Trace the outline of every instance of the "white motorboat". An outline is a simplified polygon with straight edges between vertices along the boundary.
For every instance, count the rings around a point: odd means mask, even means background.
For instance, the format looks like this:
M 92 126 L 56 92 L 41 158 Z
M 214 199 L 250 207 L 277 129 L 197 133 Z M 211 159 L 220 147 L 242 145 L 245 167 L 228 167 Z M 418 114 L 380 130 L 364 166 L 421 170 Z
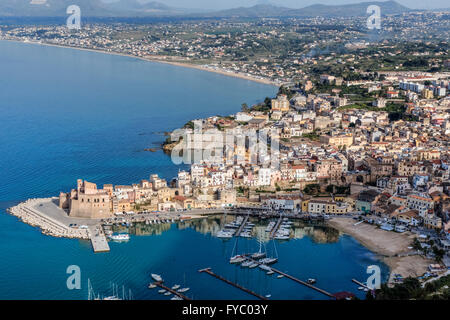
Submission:
M 148 287 L 149 289 L 153 289 L 157 287 L 155 284 L 149 284 Z
M 163 281 L 162 277 L 160 275 L 156 274 L 151 274 L 151 276 L 154 280 L 159 282 Z
M 130 238 L 129 234 L 123 233 L 119 234 L 114 234 L 109 236 L 110 239 L 114 241 L 128 241 Z
M 224 230 L 219 231 L 216 235 L 219 238 L 232 238 L 233 236 L 233 232 Z
M 178 289 L 177 292 L 182 293 L 186 292 L 190 290 L 190 288 L 181 288 L 183 289 Z
M 173 288 L 170 289 L 176 290 L 180 288 L 181 286 L 177 284 L 171 287 Z
M 163 294 L 167 291 L 164 289 L 160 289 L 162 290 L 158 290 L 158 293 Z

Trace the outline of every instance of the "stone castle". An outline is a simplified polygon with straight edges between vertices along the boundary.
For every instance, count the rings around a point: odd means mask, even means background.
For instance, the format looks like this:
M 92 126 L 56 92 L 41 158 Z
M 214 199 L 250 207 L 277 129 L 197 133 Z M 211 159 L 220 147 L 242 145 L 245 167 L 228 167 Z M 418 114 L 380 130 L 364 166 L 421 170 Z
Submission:
M 106 218 L 112 216 L 112 203 L 111 199 L 112 189 L 98 189 L 96 184 L 78 179 L 77 182 L 77 189 L 72 189 L 70 193 L 65 193 L 61 192 L 59 198 L 59 207 L 68 211 L 69 216 L 81 218 Z

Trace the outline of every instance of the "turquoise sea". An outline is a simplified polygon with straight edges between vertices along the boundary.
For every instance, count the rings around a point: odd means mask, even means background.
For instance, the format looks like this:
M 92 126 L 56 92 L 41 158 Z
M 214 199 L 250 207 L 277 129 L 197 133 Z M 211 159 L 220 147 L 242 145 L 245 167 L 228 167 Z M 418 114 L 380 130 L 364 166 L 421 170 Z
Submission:
M 87 299 L 87 278 L 97 294 L 111 295 L 111 282 L 131 291 L 134 299 L 169 299 L 147 288 L 150 272 L 161 273 L 168 283 L 185 285 L 191 288 L 188 295 L 196 299 L 253 299 L 249 295 L 197 271 L 206 267 L 261 294 L 271 294 L 273 299 L 323 299 L 321 295 L 286 279 L 267 276 L 259 270 L 244 270 L 226 263 L 235 245 L 234 240 L 226 241 L 211 236 L 211 231 L 218 230 L 221 218 L 211 218 L 196 222 L 138 228 L 128 243 L 111 243 L 111 253 L 93 254 L 89 242 L 48 237 L 6 213 L 6 208 L 28 198 L 54 196 L 73 187 L 78 177 L 97 183 L 130 184 L 155 173 L 167 179 L 173 178 L 182 166 L 175 166 L 161 150 L 153 153 L 142 150 L 157 146 L 165 139 L 163 132 L 179 127 L 191 119 L 215 115 L 226 115 L 237 112 L 244 101 L 250 105 L 276 93 L 275 87 L 203 71 L 144 61 L 132 58 L 70 49 L 0 41 L 0 116 L 2 120 L 0 128 L 0 228 L 2 236 L 0 242 L 0 299 Z M 352 278 L 367 279 L 366 267 L 375 264 L 381 265 L 384 279 L 388 278 L 388 269 L 369 251 L 348 236 L 339 236 L 331 229 L 298 225 L 295 240 L 275 244 L 279 257 L 278 268 L 302 279 L 318 278 L 317 285 L 331 292 L 352 291 L 363 297 L 352 282 Z M 66 286 L 66 267 L 77 264 L 81 269 L 82 290 L 68 290 Z M 248 250 L 257 249 L 256 240 L 238 240 Z M 269 249 L 275 245 L 267 243 Z

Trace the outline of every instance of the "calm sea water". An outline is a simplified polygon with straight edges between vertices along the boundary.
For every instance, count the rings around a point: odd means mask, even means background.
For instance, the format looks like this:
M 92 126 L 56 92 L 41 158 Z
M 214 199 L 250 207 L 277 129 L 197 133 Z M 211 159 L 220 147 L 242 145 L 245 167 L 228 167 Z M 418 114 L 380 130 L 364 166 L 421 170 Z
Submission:
M 87 278 L 91 280 L 95 292 L 106 295 L 111 293 L 111 283 L 130 289 L 135 299 L 169 299 L 146 288 L 151 272 L 161 273 L 168 283 L 179 283 L 191 287 L 189 295 L 197 299 L 252 299 L 247 294 L 198 272 L 200 268 L 213 267 L 215 271 L 262 294 L 271 294 L 274 299 L 320 299 L 320 295 L 289 280 L 268 277 L 260 270 L 244 270 L 226 263 L 234 247 L 234 241 L 223 241 L 212 236 L 208 231 L 219 229 L 219 220 L 211 219 L 189 224 L 160 226 L 137 231 L 129 243 L 112 243 L 110 253 L 93 254 L 88 241 L 52 238 L 6 214 L 6 208 L 30 197 L 48 197 L 73 187 L 78 177 L 97 183 L 131 184 L 156 172 L 166 178 L 173 178 L 179 169 L 162 151 L 144 152 L 144 148 L 155 147 L 165 139 L 163 132 L 179 127 L 191 119 L 220 114 L 227 115 L 238 111 L 243 101 L 250 105 L 276 93 L 277 89 L 271 86 L 196 70 L 142 61 L 137 59 L 76 50 L 0 41 L 0 116 L 3 121 L 0 127 L 0 228 L 2 236 L 0 242 L 0 299 L 85 299 L 87 295 Z M 348 236 L 326 238 L 324 230 L 299 227 L 297 232 L 305 235 L 293 241 L 277 244 L 280 269 L 304 279 L 314 277 L 326 289 L 332 292 L 346 290 L 357 291 L 350 278 L 367 279 L 366 269 L 369 264 L 381 264 L 385 279 L 388 268 L 375 260 L 374 255 Z M 66 268 L 70 265 L 80 265 L 82 276 L 82 290 L 68 290 L 66 286 Z M 255 240 L 239 240 L 247 249 L 256 248 Z

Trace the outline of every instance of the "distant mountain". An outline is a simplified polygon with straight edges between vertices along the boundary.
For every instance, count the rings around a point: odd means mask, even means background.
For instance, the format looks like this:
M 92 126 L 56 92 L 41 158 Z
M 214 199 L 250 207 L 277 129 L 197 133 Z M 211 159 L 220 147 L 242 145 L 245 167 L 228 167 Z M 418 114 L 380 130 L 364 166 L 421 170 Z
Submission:
M 293 9 L 266 4 L 261 4 L 250 7 L 243 7 L 204 14 L 204 16 L 215 17 L 290 17 L 314 17 L 318 16 L 329 17 L 340 17 L 363 16 L 367 15 L 366 11 L 369 5 L 378 5 L 380 8 L 383 15 L 404 13 L 410 11 L 410 9 L 394 1 L 378 2 L 367 2 L 345 5 L 323 5 L 321 4 L 313 5 L 300 9 Z
M 109 6 L 98 0 L 24 0 L 0 0 L 0 16 L 45 16 L 49 17 L 56 16 L 67 16 L 66 11 L 68 6 L 73 5 L 78 5 L 82 10 L 82 14 L 93 16 L 112 16 L 116 14 L 107 7 Z
M 207 12 L 199 10 L 195 12 L 191 9 L 183 9 L 171 7 L 159 2 L 154 1 L 148 2 L 144 0 L 119 0 L 113 3 L 105 3 L 100 0 L 0 0 L 0 16 L 42 16 L 53 17 L 66 16 L 66 10 L 69 5 L 76 5 L 80 6 L 82 12 L 82 16 L 98 17 L 169 16 L 210 17 L 239 17 L 244 18 L 273 17 L 313 17 L 317 16 L 332 17 L 366 16 L 367 7 L 372 4 L 380 6 L 382 14 L 397 14 L 411 11 L 406 7 L 401 5 L 394 1 L 378 2 L 369 2 L 347 5 L 314 5 L 301 9 L 294 9 L 272 5 L 265 0 L 252 7 L 243 7 L 212 12 Z
M 241 7 L 230 9 L 206 13 L 202 16 L 215 17 L 268 17 L 285 16 L 289 16 L 294 9 L 283 7 L 276 6 L 271 4 L 258 4 L 251 7 Z
M 311 17 L 315 16 L 336 17 L 367 16 L 367 8 L 371 5 L 376 5 L 380 7 L 382 15 L 386 15 L 401 14 L 412 10 L 400 4 L 395 1 L 387 1 L 385 2 L 364 2 L 355 4 L 339 5 L 321 5 L 319 4 L 306 7 L 306 8 L 294 10 L 292 12 L 293 15 L 302 16 L 307 16 Z

